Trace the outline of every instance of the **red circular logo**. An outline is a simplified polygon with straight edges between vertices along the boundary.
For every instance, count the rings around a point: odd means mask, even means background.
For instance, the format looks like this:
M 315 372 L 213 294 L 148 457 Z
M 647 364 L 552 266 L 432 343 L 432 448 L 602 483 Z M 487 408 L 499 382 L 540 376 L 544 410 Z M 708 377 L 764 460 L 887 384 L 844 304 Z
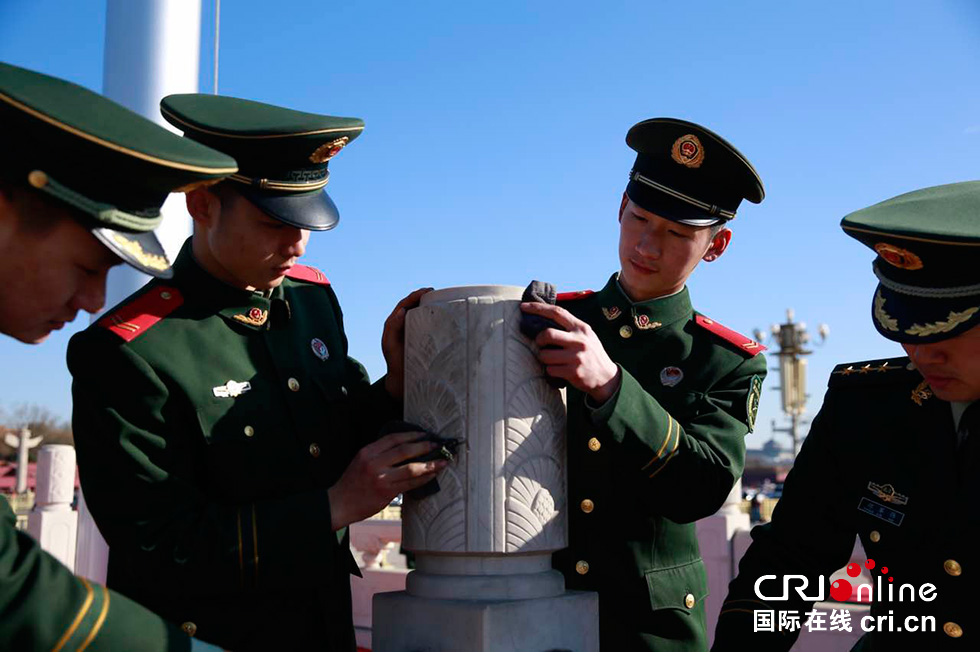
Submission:
M 849 600 L 852 594 L 852 586 L 847 580 L 842 579 L 834 581 L 831 585 L 830 592 L 832 599 L 838 602 L 845 602 Z

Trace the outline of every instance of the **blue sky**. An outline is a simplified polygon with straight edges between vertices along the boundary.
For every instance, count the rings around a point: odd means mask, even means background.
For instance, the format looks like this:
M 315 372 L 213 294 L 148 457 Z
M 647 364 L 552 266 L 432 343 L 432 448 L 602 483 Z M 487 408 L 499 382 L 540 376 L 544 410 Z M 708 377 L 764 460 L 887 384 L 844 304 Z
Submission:
M 634 156 L 623 141 L 629 126 L 647 117 L 672 116 L 699 122 L 721 133 L 752 160 L 764 180 L 768 198 L 759 206 L 744 203 L 734 224 L 733 247 L 717 262 L 699 267 L 689 283 L 697 309 L 744 334 L 784 319 L 788 306 L 812 329 L 826 321 L 832 336 L 809 360 L 810 416 L 819 408 L 827 376 L 835 363 L 902 354 L 898 346 L 877 336 L 870 320 L 872 252 L 841 233 L 837 223 L 848 212 L 915 188 L 978 178 L 980 147 L 980 5 L 969 0 L 836 2 L 525 2 L 461 3 L 364 1 L 349 3 L 240 1 L 222 3 L 219 92 L 314 112 L 363 117 L 366 132 L 332 162 L 330 192 L 343 214 L 337 230 L 313 235 L 305 262 L 324 269 L 342 300 L 351 351 L 376 377 L 385 371 L 379 345 L 383 320 L 397 300 L 416 287 L 474 284 L 526 284 L 532 277 L 553 282 L 563 290 L 599 288 L 618 267 L 616 210 Z M 0 59 L 101 89 L 105 10 L 102 0 L 47 2 L 0 0 Z M 63 363 L 68 337 L 88 323 L 84 317 L 37 348 L 0 338 L 0 409 L 33 401 L 66 418 L 70 415 L 70 378 Z M 780 418 L 776 374 L 769 374 L 752 447 L 770 438 L 770 420 Z M 212 1 L 204 0 L 201 87 L 211 90 Z

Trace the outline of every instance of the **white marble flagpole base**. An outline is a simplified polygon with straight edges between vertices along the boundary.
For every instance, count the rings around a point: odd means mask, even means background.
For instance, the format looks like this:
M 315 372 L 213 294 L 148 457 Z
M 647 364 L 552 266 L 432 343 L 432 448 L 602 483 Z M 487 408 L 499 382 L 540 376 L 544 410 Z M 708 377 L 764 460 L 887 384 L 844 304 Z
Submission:
M 477 285 L 431 292 L 406 318 L 405 418 L 428 430 L 460 441 L 455 460 L 439 474 L 440 492 L 421 499 L 406 497 L 403 512 L 403 546 L 417 554 L 417 569 L 406 577 L 406 592 L 375 594 L 372 639 L 373 652 L 598 652 L 598 603 L 596 593 L 565 592 L 563 575 L 551 567 L 551 554 L 567 546 L 564 397 L 545 380 L 531 344 L 519 331 L 521 288 Z
M 381 593 L 374 596 L 374 627 L 372 640 L 373 652 L 599 652 L 598 598 L 596 593 L 569 591 L 553 597 L 518 600 L 461 600 L 425 598 L 411 595 L 407 592 Z

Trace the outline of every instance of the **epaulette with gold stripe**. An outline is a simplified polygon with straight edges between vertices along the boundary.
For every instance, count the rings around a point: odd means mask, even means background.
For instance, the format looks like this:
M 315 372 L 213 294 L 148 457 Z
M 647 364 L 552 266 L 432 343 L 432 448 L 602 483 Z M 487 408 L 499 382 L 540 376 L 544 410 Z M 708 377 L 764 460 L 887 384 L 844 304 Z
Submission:
M 160 285 L 154 287 L 133 300 L 101 318 L 97 321 L 98 325 L 111 331 L 127 342 L 133 341 L 183 304 L 183 297 L 176 288 Z
M 556 302 L 564 302 L 578 300 L 594 294 L 594 290 L 583 290 L 579 291 L 559 293 L 556 296 Z
M 300 280 L 321 285 L 331 285 L 326 276 L 320 270 L 306 265 L 296 264 L 286 272 L 286 277 L 296 280 Z
M 730 329 L 703 315 L 697 314 L 695 320 L 698 325 L 733 345 L 742 352 L 750 356 L 753 356 L 766 350 L 766 347 L 755 341 L 737 332 Z

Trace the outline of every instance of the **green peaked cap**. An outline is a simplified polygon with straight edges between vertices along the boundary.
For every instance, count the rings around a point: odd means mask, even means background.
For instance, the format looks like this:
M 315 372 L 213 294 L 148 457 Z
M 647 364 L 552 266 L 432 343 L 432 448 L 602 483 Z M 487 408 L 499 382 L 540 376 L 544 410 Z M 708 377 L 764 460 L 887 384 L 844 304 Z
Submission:
M 0 62 L 0 119 L 6 130 L 0 165 L 5 176 L 16 182 L 25 183 L 78 209 L 78 216 L 102 243 L 137 269 L 158 276 L 168 276 L 169 262 L 153 231 L 162 218 L 160 208 L 170 192 L 217 181 L 238 170 L 234 160 L 223 153 L 189 141 L 102 96 L 74 83 Z
M 761 178 L 746 157 L 721 136 L 698 124 L 674 118 L 653 118 L 638 123 L 629 130 L 626 139 L 627 145 L 637 153 L 626 190 L 627 195 L 635 204 L 664 218 L 693 226 L 708 226 L 734 219 L 742 199 L 759 204 L 765 195 Z
M 903 343 L 928 343 L 951 338 L 980 324 L 980 217 L 980 180 L 926 188 L 903 194 L 845 216 L 840 224 L 845 232 L 876 252 L 872 269 L 879 281 L 872 303 L 872 317 L 877 330 L 886 338 Z
M 179 94 L 165 97 L 161 102 L 161 112 L 165 119 L 183 131 L 185 136 L 233 156 L 241 170 L 230 178 L 239 184 L 238 190 L 269 215 L 295 227 L 312 230 L 327 230 L 336 225 L 339 219 L 337 208 L 324 190 L 329 180 L 328 162 L 363 131 L 364 120 L 308 113 L 238 98 L 201 94 Z

